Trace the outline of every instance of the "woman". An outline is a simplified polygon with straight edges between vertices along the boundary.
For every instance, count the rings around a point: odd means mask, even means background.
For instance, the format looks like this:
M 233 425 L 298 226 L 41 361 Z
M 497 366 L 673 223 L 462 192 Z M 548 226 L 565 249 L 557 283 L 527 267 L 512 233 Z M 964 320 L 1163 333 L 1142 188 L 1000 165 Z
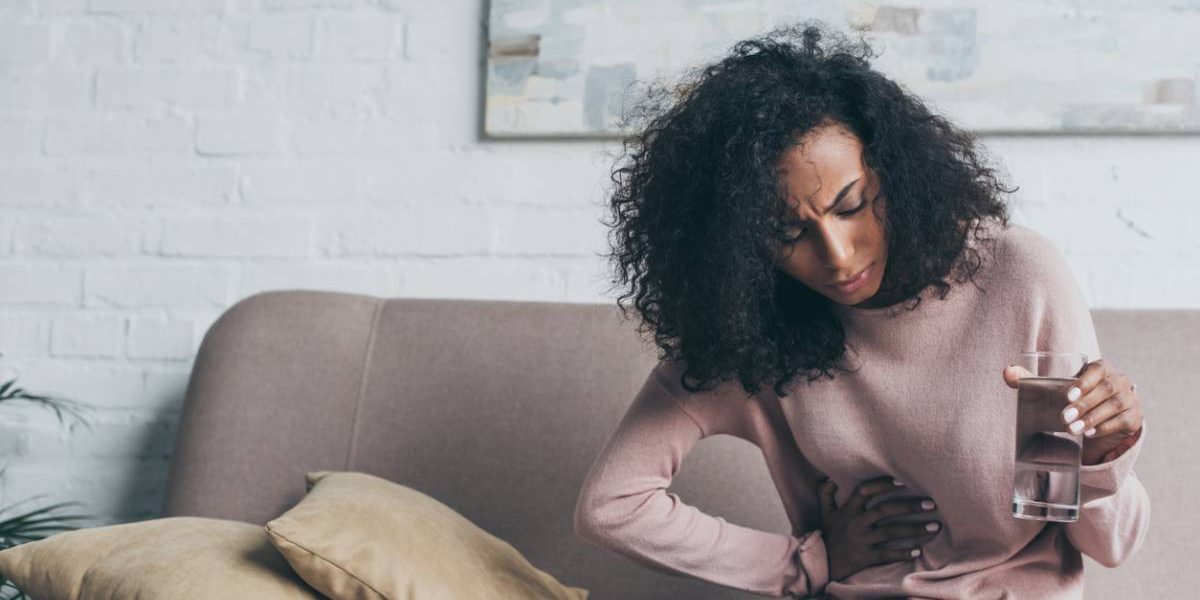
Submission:
M 1142 404 L 1128 377 L 1101 356 L 1090 315 L 1063 255 L 1034 230 L 1010 223 L 993 170 L 983 166 L 970 138 L 868 65 L 870 48 L 808 22 L 739 43 L 728 57 L 700 71 L 693 82 L 647 95 L 648 122 L 634 138 L 630 160 L 613 172 L 614 258 L 628 297 L 664 354 L 590 471 L 577 502 L 576 531 L 587 540 L 661 570 L 767 596 L 853 598 L 1081 598 L 1083 553 L 1112 568 L 1142 545 L 1149 515 L 1149 498 L 1131 468 L 1142 444 Z M 1085 352 L 1091 361 L 1076 375 L 1063 416 L 1063 430 L 1084 433 L 1080 518 L 1071 524 L 1015 519 L 1010 509 L 1017 367 L 1004 368 L 1025 349 Z M 737 436 L 761 448 L 793 528 L 790 535 L 751 529 L 702 512 L 665 491 L 685 455 L 702 438 L 720 434 Z

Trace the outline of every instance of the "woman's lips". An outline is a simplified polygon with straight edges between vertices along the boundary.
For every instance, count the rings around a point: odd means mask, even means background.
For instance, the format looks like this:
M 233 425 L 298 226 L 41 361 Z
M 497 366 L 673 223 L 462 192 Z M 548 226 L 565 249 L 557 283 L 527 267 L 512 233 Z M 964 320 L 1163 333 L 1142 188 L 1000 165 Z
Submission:
M 849 282 L 844 284 L 833 284 L 832 287 L 843 293 L 850 293 L 856 291 L 860 288 L 865 285 L 869 277 L 873 265 L 868 265 L 859 275 Z

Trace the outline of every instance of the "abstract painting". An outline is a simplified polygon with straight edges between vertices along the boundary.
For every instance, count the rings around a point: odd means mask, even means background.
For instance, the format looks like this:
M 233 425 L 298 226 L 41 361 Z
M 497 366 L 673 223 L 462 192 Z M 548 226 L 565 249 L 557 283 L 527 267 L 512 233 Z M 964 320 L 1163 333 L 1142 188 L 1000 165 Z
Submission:
M 977 132 L 1082 133 L 1136 132 L 1155 133 L 1200 132 L 1200 0 L 1094 0 L 1090 2 L 1047 0 L 912 2 L 898 5 L 828 0 L 490 0 L 484 132 L 489 137 L 622 137 L 632 133 L 619 128 L 622 108 L 639 98 L 639 84 L 652 79 L 669 81 L 687 70 L 721 58 L 736 41 L 766 32 L 774 26 L 814 18 L 869 40 L 878 55 L 872 64 L 964 128 Z

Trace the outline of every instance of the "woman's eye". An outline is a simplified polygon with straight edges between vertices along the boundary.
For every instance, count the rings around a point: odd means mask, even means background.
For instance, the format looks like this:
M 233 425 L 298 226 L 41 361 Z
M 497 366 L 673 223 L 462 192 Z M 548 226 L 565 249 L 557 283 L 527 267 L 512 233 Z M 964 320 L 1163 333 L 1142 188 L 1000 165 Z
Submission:
M 785 230 L 789 233 L 787 237 L 790 242 L 794 242 L 799 241 L 807 230 L 806 228 L 798 226 L 793 226 Z M 838 214 L 844 216 L 857 213 L 865 207 L 866 203 L 864 200 L 856 207 Z M 798 231 L 801 233 L 793 234 L 793 232 Z
M 856 213 L 865 207 L 866 201 L 862 201 L 857 207 L 839 214 L 845 215 L 852 214 Z

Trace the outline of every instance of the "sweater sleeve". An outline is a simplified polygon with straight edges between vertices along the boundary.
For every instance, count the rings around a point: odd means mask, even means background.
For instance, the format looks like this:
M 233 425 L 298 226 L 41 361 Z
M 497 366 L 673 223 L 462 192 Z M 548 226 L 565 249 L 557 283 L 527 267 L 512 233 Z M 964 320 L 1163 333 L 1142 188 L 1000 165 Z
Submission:
M 1145 537 L 1149 520 L 1150 503 L 1146 490 L 1131 468 L 1141 450 L 1147 433 L 1147 425 L 1143 422 L 1143 429 L 1138 440 L 1120 456 L 1113 460 L 1093 465 L 1081 465 L 1080 486 L 1081 513 L 1078 521 L 1067 524 L 1067 535 L 1073 546 L 1106 567 L 1116 567 L 1139 549 Z
M 1066 524 L 1067 537 L 1075 548 L 1107 567 L 1117 566 L 1138 550 L 1144 541 L 1149 522 L 1150 504 L 1147 492 L 1132 469 L 1144 443 L 1146 425 L 1144 422 L 1141 437 L 1119 457 L 1102 463 L 1081 466 L 1080 481 L 1080 513 L 1078 521 Z M 1035 304 L 1040 312 L 1037 350 L 1087 353 L 1089 363 L 1102 357 L 1090 311 L 1064 256 L 1044 238 L 1033 240 L 1040 251 L 1037 264 L 1029 266 L 1039 274 L 1039 286 L 1042 292 Z
M 723 431 L 738 409 L 737 399 L 723 398 L 725 409 L 687 412 L 658 379 L 664 376 L 660 364 L 651 373 L 589 471 L 576 504 L 574 524 L 578 537 L 662 572 L 698 578 L 722 586 L 773 597 L 801 597 L 822 591 L 828 580 L 826 551 L 819 529 L 798 536 L 763 531 L 727 522 L 723 517 L 709 515 L 688 504 L 667 489 L 685 456 L 700 439 Z

